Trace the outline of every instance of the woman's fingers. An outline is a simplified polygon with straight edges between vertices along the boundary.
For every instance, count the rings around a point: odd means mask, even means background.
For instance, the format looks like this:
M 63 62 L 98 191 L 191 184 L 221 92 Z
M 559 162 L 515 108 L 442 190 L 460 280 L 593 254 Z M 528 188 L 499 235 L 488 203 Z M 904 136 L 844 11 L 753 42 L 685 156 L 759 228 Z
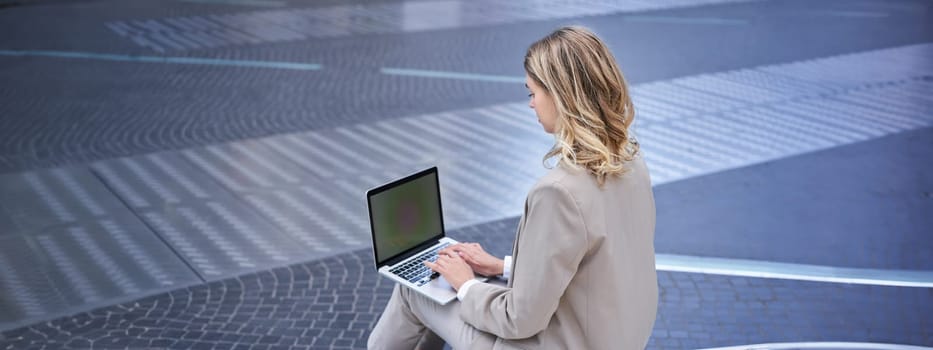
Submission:
M 471 245 L 468 250 L 475 255 L 479 255 L 480 254 L 485 253 L 485 252 L 482 247 L 478 244 L 475 244 L 475 243 Z
M 475 256 L 469 251 L 465 250 L 460 253 L 459 257 L 461 258 L 468 263 L 468 264 L 473 265 L 477 263 Z
M 439 251 L 437 260 L 433 266 L 429 265 L 433 270 L 442 274 L 450 269 L 453 264 L 466 264 L 470 269 L 480 273 L 489 267 L 483 266 L 482 255 L 483 252 L 477 243 L 458 243 L 445 248 Z
M 424 261 L 424 263 L 427 267 L 433 271 L 438 272 L 440 273 L 441 268 L 438 265 L 438 264 L 430 262 L 431 261 Z
M 466 247 L 461 244 L 457 244 L 450 246 L 439 251 L 438 255 L 441 256 L 449 255 L 450 256 L 461 256 L 463 255 L 465 251 L 464 247 Z
M 457 251 L 462 254 L 461 255 L 471 252 L 471 248 L 469 246 L 465 245 L 461 247 Z
M 465 248 L 466 247 L 463 243 L 459 243 L 447 247 L 439 251 L 439 254 L 451 254 L 458 253 L 462 252 Z
M 465 261 L 460 253 L 454 253 L 444 256 L 444 261 L 445 265 L 449 264 L 460 263 L 465 263 Z
M 444 254 L 445 253 L 449 254 L 458 253 L 462 255 L 466 255 L 468 253 L 473 256 L 477 256 L 479 253 L 484 252 L 480 245 L 477 243 L 457 243 L 441 250 L 440 253 Z
M 465 257 L 469 257 L 469 260 L 475 262 L 479 262 L 479 260 L 482 256 L 482 251 L 479 251 L 471 247 L 470 249 L 467 249 L 463 251 L 463 256 Z
M 436 258 L 435 264 L 440 264 L 438 265 L 446 266 L 449 262 L 452 256 L 458 255 L 455 253 L 447 253 L 445 254 L 439 254 L 437 260 Z

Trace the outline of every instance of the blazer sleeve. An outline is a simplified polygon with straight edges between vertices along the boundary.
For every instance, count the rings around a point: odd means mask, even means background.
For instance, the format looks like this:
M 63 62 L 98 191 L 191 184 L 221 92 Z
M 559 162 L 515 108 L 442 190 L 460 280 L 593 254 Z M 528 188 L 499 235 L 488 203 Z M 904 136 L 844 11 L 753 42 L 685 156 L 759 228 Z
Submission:
M 478 329 L 505 339 L 524 339 L 535 335 L 546 328 L 557 309 L 564 291 L 573 278 L 586 251 L 587 232 L 580 210 L 571 194 L 557 182 L 536 187 L 529 195 L 529 204 L 524 226 L 518 237 L 511 288 L 482 283 L 474 284 L 461 302 L 460 317 L 467 323 Z

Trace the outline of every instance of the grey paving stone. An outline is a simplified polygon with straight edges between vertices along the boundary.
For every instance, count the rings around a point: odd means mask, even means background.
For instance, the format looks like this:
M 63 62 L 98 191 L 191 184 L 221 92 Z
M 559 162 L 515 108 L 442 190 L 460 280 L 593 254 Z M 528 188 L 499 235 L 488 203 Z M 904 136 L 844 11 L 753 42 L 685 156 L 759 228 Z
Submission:
M 383 76 L 365 70 L 380 65 L 521 76 L 518 60 L 527 44 L 559 23 L 545 21 L 405 35 L 355 35 L 352 39 L 322 40 L 217 48 L 199 38 L 192 39 L 205 46 L 191 56 L 237 59 L 323 62 L 329 70 L 307 74 L 254 69 L 130 64 L 0 56 L 0 80 L 15 82 L 0 87 L 0 172 L 53 166 L 277 134 L 337 127 L 521 99 L 521 87 L 500 84 Z M 274 347 L 359 348 L 387 299 L 389 286 L 370 272 L 368 252 L 359 250 L 335 257 L 221 280 L 1 333 L 0 348 L 67 348 L 140 346 L 145 342 L 153 347 L 269 348 L 258 342 L 265 337 L 281 337 Z M 0 188 L 0 261 L 1 288 L 0 317 L 22 318 L 90 299 L 119 295 L 114 290 L 146 289 L 173 279 L 153 277 L 141 282 L 119 276 L 155 276 L 151 268 L 171 259 L 151 258 L 123 264 L 125 257 L 94 254 L 94 246 L 126 248 L 123 241 L 97 237 L 91 232 L 110 232 L 103 221 L 118 212 L 110 197 L 103 203 L 101 185 L 83 186 L 97 176 L 131 208 L 167 214 L 217 201 L 210 181 L 180 180 L 164 164 L 144 159 L 138 164 L 121 160 L 99 162 L 90 174 L 42 172 L 4 176 Z M 837 285 L 661 272 L 662 310 L 652 348 L 680 348 L 772 340 L 852 338 L 929 345 L 929 290 Z M 823 139 L 897 131 L 929 118 L 931 77 L 913 77 L 919 67 L 888 56 L 890 64 L 862 67 L 843 57 L 835 68 L 816 72 L 800 64 L 729 74 L 707 75 L 648 87 L 658 94 L 642 94 L 645 115 L 665 120 L 724 107 L 741 107 L 741 100 L 764 104 L 803 91 L 834 93 L 857 84 L 861 90 L 819 101 L 804 101 L 787 108 L 756 109 L 737 118 L 766 113 L 775 121 L 805 121 L 815 111 L 825 111 L 840 133 L 822 133 L 798 127 L 795 132 Z M 865 35 L 843 36 L 806 22 L 802 25 L 787 12 L 835 5 L 790 2 L 666 11 L 665 15 L 720 15 L 720 11 L 765 22 L 738 32 L 769 37 L 746 51 L 724 56 L 709 45 L 748 44 L 731 29 L 695 28 L 688 37 L 654 25 L 633 25 L 620 15 L 577 19 L 600 30 L 626 33 L 606 36 L 625 63 L 632 83 L 810 58 L 930 40 L 928 31 L 912 31 L 927 15 L 904 17 L 894 11 L 886 20 L 834 24 Z M 229 12 L 263 13 L 230 5 L 136 2 L 125 8 L 113 2 L 82 2 L 57 6 L 27 6 L 0 10 L 0 41 L 11 48 L 56 49 L 148 54 L 152 48 L 112 39 L 105 24 L 140 19 L 208 17 Z M 245 177 L 223 185 L 268 200 L 267 188 L 297 184 L 288 179 L 326 177 L 309 159 L 285 157 L 264 151 L 273 146 L 259 140 L 257 156 L 223 145 L 211 146 L 251 161 L 262 178 L 276 179 L 260 187 Z M 499 256 L 510 250 L 514 218 L 460 230 L 463 240 L 480 241 Z M 899 267 L 924 266 L 928 260 L 909 254 L 864 254 L 867 264 Z M 424 135 L 450 147 L 469 147 L 482 140 L 472 133 L 455 136 Z M 914 78 L 895 94 L 876 96 L 879 80 Z M 100 265 L 83 271 L 34 272 L 57 257 L 56 265 Z M 661 131 L 680 137 L 704 123 L 688 122 Z M 134 26 L 170 25 L 187 31 L 196 22 L 133 22 Z M 386 157 L 377 147 L 359 147 L 361 159 Z M 265 212 L 268 220 L 258 231 L 289 230 Z M 36 31 L 35 17 L 61 19 Z M 755 31 L 771 24 L 785 29 L 778 34 Z M 734 148 L 725 148 L 718 157 L 742 157 Z M 757 15 L 763 10 L 773 11 L 781 22 Z M 80 279 L 104 281 L 104 292 Z M 792 39 L 794 50 L 773 43 Z M 378 168 L 379 162 L 363 162 L 362 168 Z M 239 207 L 237 200 L 226 197 L 221 202 Z M 275 202 L 267 207 L 274 211 L 287 207 Z M 477 179 L 458 179 L 475 187 Z M 361 179 L 349 187 L 380 179 Z M 83 236 L 74 228 L 89 227 Z
M 371 328 L 383 309 L 393 284 L 375 274 L 369 250 L 360 250 L 312 262 L 264 271 L 183 289 L 40 324 L 3 332 L 0 349 L 51 348 L 56 344 L 69 348 L 78 348 L 89 342 L 107 348 L 125 346 L 143 339 L 153 346 L 169 346 L 173 348 L 287 348 L 296 347 L 317 349 L 362 348 Z M 852 285 L 667 272 L 659 273 L 660 295 L 659 315 L 649 349 L 673 349 L 806 340 L 872 341 L 926 345 L 933 344 L 926 315 L 933 313 L 933 295 L 929 289 Z M 459 240 L 480 242 L 492 253 L 500 255 L 510 251 L 517 217 L 465 228 L 450 233 Z M 238 311 L 230 318 L 219 310 L 231 307 Z M 209 330 L 203 327 L 215 323 L 225 327 Z
M 0 200 L 3 204 L 3 214 L 16 225 L 14 230 L 5 230 L 3 234 L 14 232 L 32 232 L 58 225 L 75 223 L 103 217 L 116 216 L 128 213 L 118 198 L 113 195 L 93 174 L 83 167 L 65 167 L 56 169 L 0 175 Z
M 0 324 L 7 325 L 19 323 L 68 310 L 97 305 L 109 299 L 137 296 L 152 290 L 175 288 L 199 281 L 186 265 L 177 259 L 172 251 L 155 236 L 136 218 L 127 213 L 126 215 L 79 222 L 73 225 L 59 226 L 28 234 L 0 239 L 1 281 L 0 287 L 7 296 L 0 301 Z
M 521 86 L 507 84 L 375 75 L 375 67 L 390 66 L 514 76 L 522 76 L 520 58 L 528 44 L 545 32 L 565 22 L 553 20 L 397 35 L 375 35 L 198 50 L 190 56 L 218 58 L 322 63 L 327 69 L 309 74 L 228 67 L 168 67 L 156 64 L 126 64 L 98 61 L 2 57 L 4 81 L 14 82 L 14 86 L 0 90 L 4 102 L 0 114 L 29 118 L 4 118 L 1 126 L 0 164 L 6 172 L 75 163 L 328 127 L 521 100 Z M 896 10 L 890 18 L 837 23 L 860 35 L 838 36 L 836 31 L 820 30 L 823 23 L 814 17 L 794 18 L 795 10 L 833 7 L 832 3 L 811 4 L 805 1 L 791 1 L 778 6 L 758 2 L 663 11 L 672 16 L 707 16 L 723 9 L 740 18 L 765 22 L 758 26 L 705 26 L 695 30 L 626 20 L 625 15 L 592 16 L 573 19 L 608 33 L 607 39 L 625 65 L 630 83 L 639 83 L 766 64 L 781 63 L 902 44 L 931 41 L 922 25 L 898 25 L 904 23 L 925 24 L 924 16 L 904 16 Z M 7 9 L 0 15 L 0 42 L 8 43 L 6 49 L 66 50 L 128 54 L 152 54 L 151 50 L 119 38 L 105 24 L 134 18 L 201 17 L 229 12 L 248 11 L 237 6 L 146 2 L 130 5 L 96 2 Z M 714 45 L 750 45 L 754 48 L 725 56 L 707 48 Z M 37 17 L 58 23 L 41 31 L 31 30 Z M 778 11 L 784 15 L 761 19 L 761 11 Z M 753 35 L 770 39 L 748 43 L 742 35 Z M 898 72 L 872 70 L 875 77 Z M 302 9 L 329 5 L 299 4 Z M 770 27 L 793 28 L 775 33 Z M 87 95 L 71 93 L 78 90 L 95 92 Z M 799 25 L 787 26 L 780 21 L 790 21 Z
M 915 247 L 927 245 L 929 228 L 933 225 L 933 217 L 925 214 L 933 210 L 933 203 L 922 193 L 933 185 L 933 166 L 921 160 L 933 157 L 933 128 L 923 128 L 844 147 L 836 148 L 662 185 L 655 187 L 658 223 L 655 246 L 662 252 L 695 256 L 711 256 L 832 266 L 911 270 L 928 270 L 933 267 L 933 254 Z M 742 287 L 758 281 L 732 280 L 734 287 Z M 769 297 L 769 290 L 757 289 L 762 294 L 753 297 Z M 884 236 L 885 244 L 871 243 Z

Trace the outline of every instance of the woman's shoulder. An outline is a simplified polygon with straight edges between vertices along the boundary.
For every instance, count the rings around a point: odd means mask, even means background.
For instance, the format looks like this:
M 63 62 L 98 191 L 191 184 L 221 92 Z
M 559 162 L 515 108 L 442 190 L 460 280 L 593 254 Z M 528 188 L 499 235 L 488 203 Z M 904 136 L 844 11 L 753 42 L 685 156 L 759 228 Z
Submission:
M 558 187 L 573 193 L 586 193 L 590 191 L 599 191 L 602 189 L 598 184 L 595 176 L 581 167 L 576 169 L 562 164 L 558 164 L 552 168 L 536 182 L 531 191 L 533 193 L 548 188 Z M 639 153 L 633 160 L 629 161 L 626 165 L 629 169 L 626 173 L 614 177 L 607 182 L 608 186 L 616 185 L 646 176 L 647 171 L 644 160 Z
M 552 168 L 533 185 L 529 193 L 529 197 L 533 197 L 550 194 L 563 194 L 574 197 L 570 194 L 577 191 L 580 183 L 587 182 L 591 176 L 583 170 L 576 170 L 560 166 L 556 166 Z

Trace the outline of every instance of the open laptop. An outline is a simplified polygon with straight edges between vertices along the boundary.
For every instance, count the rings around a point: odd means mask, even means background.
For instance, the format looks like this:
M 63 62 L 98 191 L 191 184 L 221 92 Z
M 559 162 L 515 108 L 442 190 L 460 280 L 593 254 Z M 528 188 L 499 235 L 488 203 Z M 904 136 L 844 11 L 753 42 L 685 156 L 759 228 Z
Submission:
M 367 196 L 372 235 L 374 260 L 379 273 L 441 304 L 446 304 L 456 298 L 456 292 L 445 279 L 432 271 L 423 264 L 425 260 L 436 261 L 438 251 L 457 242 L 445 236 L 437 168 L 433 167 L 367 191 Z

